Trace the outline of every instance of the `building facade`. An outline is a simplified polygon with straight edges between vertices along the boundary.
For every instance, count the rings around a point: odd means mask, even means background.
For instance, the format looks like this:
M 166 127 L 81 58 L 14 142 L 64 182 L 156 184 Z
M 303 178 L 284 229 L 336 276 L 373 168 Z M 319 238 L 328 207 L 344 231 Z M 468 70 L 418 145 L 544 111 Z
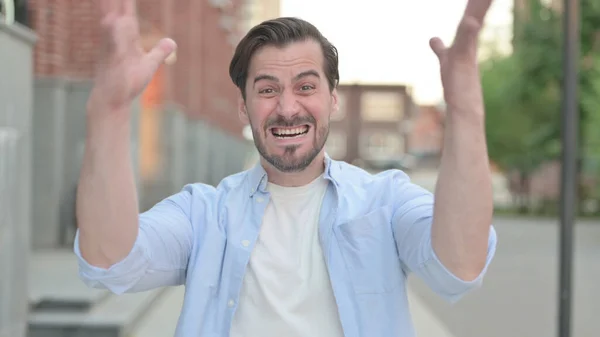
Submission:
M 331 127 L 326 149 L 329 155 L 333 158 L 356 164 L 362 167 L 375 169 L 402 166 L 402 161 L 408 152 L 408 129 L 414 108 L 414 104 L 408 88 L 402 85 L 378 85 L 342 84 L 338 86 L 339 104 L 339 111 L 331 119 Z
M 32 157 L 31 129 L 33 84 L 32 75 L 32 49 L 35 42 L 35 36 L 31 31 L 16 24 L 7 25 L 0 14 L 0 195 L 0 336 L 26 337 L 28 303 L 28 271 L 29 267 L 31 230 L 30 229 L 32 208 L 31 204 L 32 190 L 31 181 Z
M 430 154 L 440 154 L 443 146 L 443 135 L 444 113 L 443 107 L 432 105 L 421 105 L 416 108 L 416 112 L 411 121 L 411 127 L 409 135 L 409 152 L 413 154 L 421 154 L 425 155 Z
M 170 194 L 178 191 L 184 184 L 200 181 L 216 185 L 223 176 L 240 170 L 248 149 L 247 143 L 242 136 L 242 125 L 238 118 L 236 105 L 238 94 L 228 75 L 228 66 L 236 45 L 244 32 L 243 23 L 245 19 L 242 0 L 175 0 L 171 1 L 137 0 L 142 47 L 149 50 L 161 37 L 171 37 L 178 43 L 178 50 L 159 71 L 136 103 L 132 116 L 132 153 L 139 189 L 142 210 Z M 34 53 L 34 94 L 32 127 L 33 143 L 33 187 L 32 201 L 33 249 L 50 248 L 70 245 L 75 227 L 74 204 L 75 194 L 85 139 L 85 103 L 93 83 L 95 59 L 100 39 L 99 17 L 95 1 L 28 0 L 26 14 L 19 17 L 38 35 Z
M 246 20 L 245 19 L 242 26 L 246 31 L 254 26 L 260 24 L 261 22 L 279 17 L 281 14 L 281 0 L 245 0 L 243 7 L 243 12 L 245 16 Z

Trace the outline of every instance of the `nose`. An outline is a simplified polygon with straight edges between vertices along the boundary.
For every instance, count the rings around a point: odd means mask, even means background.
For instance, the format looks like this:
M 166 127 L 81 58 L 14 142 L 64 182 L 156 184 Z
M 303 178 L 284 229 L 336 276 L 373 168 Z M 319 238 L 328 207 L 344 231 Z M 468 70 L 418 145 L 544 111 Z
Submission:
M 299 114 L 300 108 L 296 95 L 290 90 L 284 90 L 279 97 L 278 109 L 277 110 L 278 114 L 284 117 L 289 118 Z

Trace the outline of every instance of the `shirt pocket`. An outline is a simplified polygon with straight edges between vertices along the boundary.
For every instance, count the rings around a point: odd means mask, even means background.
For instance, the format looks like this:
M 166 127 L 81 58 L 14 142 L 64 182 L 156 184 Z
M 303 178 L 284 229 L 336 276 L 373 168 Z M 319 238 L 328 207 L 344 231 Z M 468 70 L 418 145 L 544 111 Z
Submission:
M 355 293 L 360 294 L 378 294 L 394 292 L 403 282 L 404 277 L 391 227 L 391 208 L 382 208 L 337 226 L 333 231 L 336 238 L 353 286 Z

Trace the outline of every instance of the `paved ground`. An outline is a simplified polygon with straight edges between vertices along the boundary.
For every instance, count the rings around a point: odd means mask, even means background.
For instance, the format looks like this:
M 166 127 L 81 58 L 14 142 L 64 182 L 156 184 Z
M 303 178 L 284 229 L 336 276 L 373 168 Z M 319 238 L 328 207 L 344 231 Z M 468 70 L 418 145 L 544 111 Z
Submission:
M 514 219 L 497 219 L 495 223 L 499 237 L 499 244 L 496 258 L 488 273 L 483 288 L 467 296 L 464 300 L 453 306 L 446 303 L 434 295 L 419 281 L 411 280 L 411 287 L 455 336 L 466 337 L 523 337 L 556 336 L 558 300 L 557 296 L 558 282 L 558 221 L 548 220 L 524 220 Z M 573 337 L 599 336 L 600 328 L 600 293 L 597 288 L 600 284 L 600 222 L 580 222 L 576 228 L 576 254 L 574 268 Z

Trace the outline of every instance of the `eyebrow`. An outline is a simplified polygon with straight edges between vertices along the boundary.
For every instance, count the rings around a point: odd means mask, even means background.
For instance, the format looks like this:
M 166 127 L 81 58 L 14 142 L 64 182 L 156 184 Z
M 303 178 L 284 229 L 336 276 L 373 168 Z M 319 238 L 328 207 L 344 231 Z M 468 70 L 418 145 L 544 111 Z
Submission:
M 297 81 L 305 77 L 313 76 L 319 78 L 320 78 L 320 76 L 318 72 L 314 70 L 309 70 L 302 72 L 295 76 L 293 80 Z M 263 80 L 267 80 L 275 82 L 279 82 L 279 79 L 273 75 L 261 74 L 262 75 L 257 75 L 254 79 L 254 84 L 255 84 L 259 81 Z
M 302 72 L 294 77 L 294 81 L 297 81 L 305 77 L 308 77 L 313 76 L 317 78 L 320 78 L 320 76 L 318 72 L 314 70 L 308 70 L 303 72 Z
M 279 82 L 279 79 L 276 77 L 271 75 L 261 74 L 262 75 L 257 75 L 254 79 L 254 84 L 262 80 L 267 80 L 275 82 Z

